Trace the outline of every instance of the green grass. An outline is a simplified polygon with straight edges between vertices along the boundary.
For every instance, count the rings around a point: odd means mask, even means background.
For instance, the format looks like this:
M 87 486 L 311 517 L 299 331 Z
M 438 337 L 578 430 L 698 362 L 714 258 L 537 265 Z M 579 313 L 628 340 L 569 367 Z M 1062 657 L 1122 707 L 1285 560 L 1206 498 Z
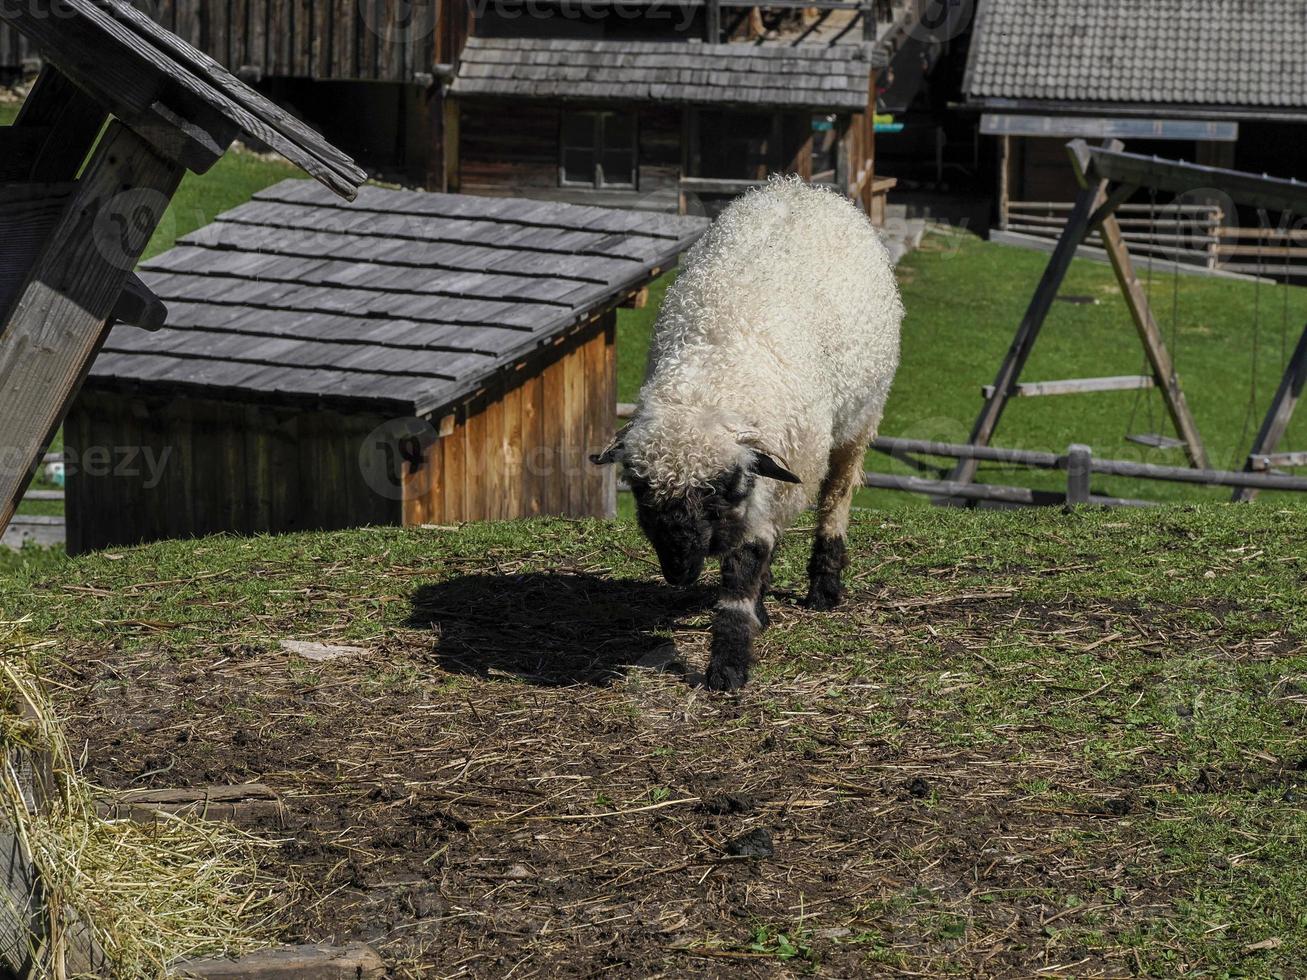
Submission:
M 953 442 L 965 442 L 981 405 L 980 388 L 991 383 L 1047 262 L 1045 255 L 985 242 L 960 231 L 935 231 L 900 265 L 899 274 L 906 309 L 902 361 L 881 430 L 883 435 Z M 1155 273 L 1151 276 L 1151 304 L 1172 348 L 1178 373 L 1215 467 L 1240 469 L 1307 315 L 1307 289 Z M 1186 466 L 1182 450 L 1151 451 L 1123 439 L 1128 433 L 1173 433 L 1159 392 L 1121 392 L 1012 400 L 994 442 L 1007 447 L 1061 451 L 1073 442 L 1088 443 L 1100 456 Z M 1095 297 L 1097 306 L 1056 303 L 1023 377 L 1027 381 L 1148 373 L 1130 317 L 1108 266 L 1077 260 L 1063 288 L 1062 295 Z M 619 322 L 619 398 L 633 402 L 640 384 L 654 308 L 622 312 Z M 1094 492 L 1175 501 L 1228 500 L 1229 491 L 1120 479 L 1095 479 Z M 982 466 L 979 480 L 1056 488 L 1056 475 Z M 859 505 L 891 508 L 931 506 L 925 498 L 885 491 L 861 493 Z M 1307 448 L 1307 419 L 1293 426 L 1284 448 Z M 871 452 L 869 468 L 909 475 L 907 468 Z M 1268 495 L 1268 503 L 1297 503 L 1296 495 Z M 1147 262 L 1139 262 L 1140 279 L 1149 282 Z
M 724 754 L 748 732 L 768 731 L 784 804 L 821 795 L 824 767 L 838 765 L 848 786 L 877 786 L 900 763 L 932 780 L 914 803 L 897 784 L 829 802 L 799 820 L 835 819 L 841 807 L 911 806 L 911 823 L 872 815 L 853 834 L 877 837 L 854 851 L 887 882 L 878 893 L 818 903 L 819 921 L 804 919 L 804 892 L 784 896 L 794 918 L 768 917 L 705 937 L 703 949 L 766 956 L 799 971 L 830 962 L 835 975 L 849 975 L 850 962 L 895 964 L 929 975 L 971 972 L 990 943 L 1011 951 L 1042 949 L 1040 966 L 1092 959 L 1112 975 L 1297 976 L 1307 970 L 1307 809 L 1303 798 L 1307 759 L 1307 534 L 1298 512 L 1271 507 L 1175 506 L 1149 512 L 972 512 L 926 509 L 855 518 L 850 539 L 852 593 L 847 609 L 819 617 L 799 611 L 808 537 L 796 530 L 777 561 L 776 623 L 761 642 L 761 667 L 744 700 L 720 714 L 679 680 L 629 680 L 630 700 L 618 700 L 630 723 L 669 716 L 624 749 L 608 781 L 630 772 L 632 788 L 601 782 L 578 805 L 582 810 L 681 797 L 689 745 Z M 539 572 L 588 569 L 608 580 L 649 579 L 647 547 L 629 523 L 537 521 L 426 531 L 371 529 L 330 534 L 165 543 L 28 567 L 0 576 L 0 616 L 31 616 L 27 629 L 84 662 L 105 658 L 159 664 L 267 657 L 284 636 L 313 636 L 384 649 L 389 688 L 456 685 L 455 703 L 492 691 L 529 699 L 541 730 L 553 731 L 592 697 L 584 685 L 552 695 L 523 681 L 443 675 L 409 620 L 411 596 L 424 586 L 472 575 L 505 576 L 505 590 Z M 671 631 L 693 660 L 702 657 L 706 612 Z M 623 629 L 618 622 L 592 649 L 612 649 Z M 785 857 L 804 868 L 824 846 Z

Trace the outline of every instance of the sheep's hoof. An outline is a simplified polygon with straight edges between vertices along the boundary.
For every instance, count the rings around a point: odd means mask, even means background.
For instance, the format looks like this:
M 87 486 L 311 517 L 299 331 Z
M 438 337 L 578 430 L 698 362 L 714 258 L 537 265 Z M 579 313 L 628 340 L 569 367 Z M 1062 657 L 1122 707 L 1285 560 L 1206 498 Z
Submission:
M 838 578 L 819 578 L 811 581 L 809 591 L 804 604 L 807 608 L 817 611 L 828 611 L 834 609 L 842 603 L 844 597 L 842 585 Z
M 718 691 L 735 691 L 741 689 L 748 680 L 747 669 L 714 663 L 710 663 L 705 676 L 705 685 L 708 689 Z

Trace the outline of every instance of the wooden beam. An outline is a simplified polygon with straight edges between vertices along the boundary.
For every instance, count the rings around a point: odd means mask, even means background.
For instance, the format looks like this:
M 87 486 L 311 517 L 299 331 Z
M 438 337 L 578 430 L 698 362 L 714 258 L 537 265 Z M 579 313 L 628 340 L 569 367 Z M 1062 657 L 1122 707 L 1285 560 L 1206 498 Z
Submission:
M 128 278 L 123 290 L 114 306 L 111 316 L 112 320 L 125 323 L 143 329 L 153 331 L 160 329 L 166 324 L 168 312 L 166 305 L 133 273 Z
M 1146 293 L 1135 272 L 1132 260 L 1123 240 L 1120 227 L 1114 215 L 1107 215 L 1100 226 L 1103 244 L 1117 279 L 1176 431 L 1184 442 L 1187 456 L 1195 469 L 1209 469 L 1205 447 L 1196 422 L 1189 408 L 1161 331 L 1152 313 Z
M 22 106 L 12 128 L 14 132 L 39 131 L 43 137 L 25 162 L 28 171 L 12 178 L 39 181 L 71 181 L 75 179 L 108 118 L 108 110 L 51 65 L 45 65 Z
M 1105 180 L 1096 180 L 1081 190 L 1062 233 L 992 386 L 992 390 L 974 424 L 969 441 L 975 445 L 988 445 L 1006 406 L 1010 393 L 1017 383 L 1073 259 L 1089 230 L 1089 219 L 1106 199 L 1108 186 Z M 959 460 L 951 476 L 951 481 L 965 483 L 973 480 L 979 463 L 974 459 Z M 1111 146 L 1120 147 L 1120 142 L 1112 141 Z
M 1273 455 L 1289 426 L 1307 381 L 1307 327 L 1305 327 L 1253 445 L 1246 469 L 1251 472 L 1259 468 L 1268 469 L 1273 465 L 1302 465 L 1298 460 L 1299 453 Z M 1253 488 L 1239 488 L 1232 497 L 1235 502 L 1246 502 L 1254 499 L 1257 491 Z M 1259 464 L 1259 458 L 1265 462 Z
M 716 44 L 721 42 L 721 0 L 706 0 L 704 8 L 705 14 L 705 42 L 709 44 Z
M 1084 161 L 1085 171 L 1092 179 L 1132 184 L 1182 194 L 1197 188 L 1220 191 L 1230 196 L 1236 203 L 1273 210 L 1307 213 L 1307 183 L 1188 163 L 1121 151 L 1120 144 L 1115 147 L 1090 147 L 1080 139 L 1069 145 L 1078 147 L 1074 152 Z
M 0 446 L 0 529 L 7 525 L 104 338 L 106 325 L 132 271 L 184 174 L 181 166 L 158 155 L 149 144 L 119 121 L 110 125 L 41 254 L 17 295 L 2 313 L 3 332 L 0 336 L 0 417 L 5 420 L 4 446 Z
M 1155 379 L 1149 376 L 1115 376 L 1111 377 L 1061 380 L 1055 381 L 1018 383 L 1009 393 L 1009 397 L 1034 397 L 1129 390 L 1149 389 L 1155 387 Z M 984 386 L 982 393 L 985 398 L 992 397 L 994 390 L 993 386 Z

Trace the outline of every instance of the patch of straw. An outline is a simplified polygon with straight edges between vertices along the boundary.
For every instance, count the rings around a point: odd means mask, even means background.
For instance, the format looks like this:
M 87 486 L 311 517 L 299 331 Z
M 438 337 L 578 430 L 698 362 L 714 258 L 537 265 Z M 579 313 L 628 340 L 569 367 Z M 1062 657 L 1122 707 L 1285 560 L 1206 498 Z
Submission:
M 197 818 L 162 815 L 153 826 L 103 818 L 96 814 L 96 789 L 80 775 L 33 666 L 40 644 L 22 644 L 18 637 L 19 623 L 0 624 L 0 737 L 4 765 L 0 777 L 0 817 L 29 853 L 40 884 L 43 918 L 49 935 L 33 939 L 34 976 L 65 977 L 64 955 L 71 941 L 87 938 L 102 952 L 112 975 L 148 978 L 167 976 L 170 963 L 199 955 L 241 953 L 269 945 L 272 887 L 258 872 L 257 849 L 269 845 L 226 826 Z M 48 774 L 39 808 L 32 799 L 31 778 L 23 778 L 19 762 L 24 755 L 47 759 Z M 7 913 L 26 919 L 31 914 L 6 893 Z

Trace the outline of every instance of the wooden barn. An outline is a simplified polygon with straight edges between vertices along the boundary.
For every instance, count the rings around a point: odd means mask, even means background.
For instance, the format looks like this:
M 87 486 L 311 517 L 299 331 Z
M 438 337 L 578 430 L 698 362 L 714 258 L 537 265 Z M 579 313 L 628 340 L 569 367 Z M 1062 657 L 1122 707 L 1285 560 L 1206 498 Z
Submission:
M 467 34 L 471 7 L 467 2 L 439 3 L 435 0 L 354 0 L 322 3 L 309 0 L 155 0 L 139 5 L 164 27 L 279 103 L 290 108 L 373 170 L 423 184 L 433 141 L 438 151 L 441 104 L 433 82 L 439 66 L 453 64 Z M 14 82 L 39 66 L 39 51 L 19 32 L 0 23 L 0 84 Z
M 979 7 L 963 86 L 967 107 L 979 114 L 981 133 L 991 141 L 996 166 L 996 224 L 1013 232 L 1057 236 L 1079 188 L 1065 151 L 1067 140 L 1121 138 L 1129 150 L 1206 165 L 1301 179 L 1307 175 L 1307 78 L 1301 70 L 1301 54 L 1307 43 L 1307 0 L 1153 0 L 1089 0 L 1073 4 L 1049 4 L 1040 0 L 986 0 Z M 1139 197 L 1122 214 L 1123 228 L 1137 247 L 1148 230 L 1160 255 L 1170 245 L 1214 266 L 1239 266 L 1255 243 L 1256 213 L 1223 213 L 1221 203 L 1198 194 L 1156 213 L 1155 203 Z M 1290 259 L 1307 264 L 1307 249 Z
M 775 171 L 814 177 L 815 117 L 827 122 L 832 144 L 830 171 L 821 176 L 871 207 L 875 149 L 870 118 L 874 108 L 874 80 L 883 61 L 869 44 L 750 45 L 565 38 L 469 38 L 446 102 L 445 148 L 446 188 L 474 193 L 525 196 L 664 211 L 685 211 L 692 198 L 733 196 Z
M 364 188 L 354 205 L 345 205 L 307 181 L 287 181 L 263 192 L 146 264 L 140 276 L 169 306 L 168 326 L 154 334 L 121 325 L 110 334 L 66 422 L 68 547 L 70 551 L 224 531 L 251 533 L 378 524 L 424 524 L 543 515 L 612 515 L 616 491 L 613 472 L 587 463 L 616 431 L 615 330 L 617 306 L 638 302 L 646 285 L 675 262 L 706 226 L 702 219 L 639 214 L 575 205 Z M 132 459 L 103 458 L 114 447 L 133 447 Z

